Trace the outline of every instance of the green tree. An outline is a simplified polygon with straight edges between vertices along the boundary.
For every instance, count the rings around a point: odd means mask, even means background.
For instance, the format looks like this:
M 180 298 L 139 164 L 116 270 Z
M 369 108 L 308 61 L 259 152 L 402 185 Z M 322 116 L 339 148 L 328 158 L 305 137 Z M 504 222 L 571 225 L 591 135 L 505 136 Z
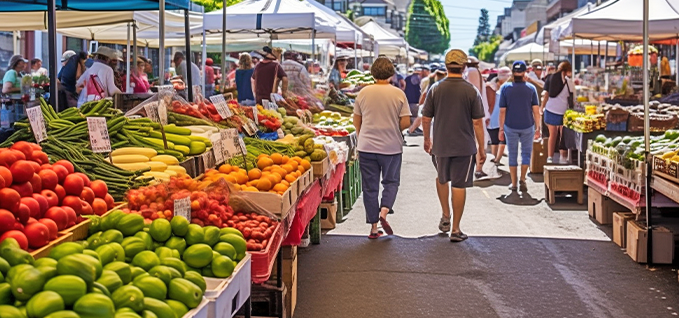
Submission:
M 478 45 L 480 43 L 488 41 L 490 36 L 490 28 L 488 11 L 484 8 L 480 10 L 482 15 L 479 17 L 479 25 L 477 29 L 477 35 L 475 39 L 474 45 Z
M 221 9 L 223 8 L 223 1 L 221 0 L 190 0 L 193 2 L 204 7 L 205 11 L 205 12 L 209 12 Z M 227 0 L 227 7 L 241 2 L 243 0 Z
M 480 60 L 487 62 L 494 62 L 494 57 L 503 39 L 503 37 L 499 35 L 492 35 L 488 41 L 481 42 L 473 46 L 469 51 L 470 54 L 477 57 Z
M 405 38 L 408 43 L 413 46 L 431 53 L 438 54 L 443 53 L 448 49 L 450 40 L 449 21 L 445 14 L 442 4 L 437 0 L 412 0 L 408 12 L 408 17 L 405 30 Z

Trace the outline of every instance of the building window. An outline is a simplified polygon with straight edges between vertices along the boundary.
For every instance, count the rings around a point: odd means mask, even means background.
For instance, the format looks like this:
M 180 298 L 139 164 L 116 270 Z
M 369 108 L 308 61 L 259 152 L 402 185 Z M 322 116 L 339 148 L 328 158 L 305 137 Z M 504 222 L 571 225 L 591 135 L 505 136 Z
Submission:
M 386 8 L 384 7 L 363 7 L 363 15 L 366 16 L 385 16 L 386 14 Z
M 325 6 L 334 10 L 335 11 L 344 12 L 346 11 L 345 6 L 345 2 L 342 0 L 335 0 L 333 1 L 325 1 L 324 4 Z
M 4 76 L 4 74 L 7 70 L 10 58 L 14 53 L 14 46 L 13 42 L 14 38 L 13 36 L 13 32 L 0 32 L 0 76 Z

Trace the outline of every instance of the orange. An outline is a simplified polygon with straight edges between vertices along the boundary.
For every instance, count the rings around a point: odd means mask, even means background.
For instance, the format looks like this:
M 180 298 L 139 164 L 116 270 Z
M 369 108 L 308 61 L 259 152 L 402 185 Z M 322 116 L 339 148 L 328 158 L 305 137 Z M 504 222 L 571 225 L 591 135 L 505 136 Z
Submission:
M 240 185 L 236 184 L 233 184 L 233 187 L 237 190 L 242 190 Z
M 219 167 L 219 172 L 227 174 L 231 172 L 232 168 L 230 164 L 225 164 Z
M 298 170 L 299 171 L 294 172 L 297 178 L 299 178 L 300 177 L 302 173 Z
M 231 175 L 228 175 L 224 177 L 225 180 L 230 183 L 235 184 L 237 183 L 237 178 L 235 176 Z
M 239 173 L 235 175 L 237 176 L 236 177 L 237 183 L 242 185 L 243 184 L 247 183 L 249 179 L 247 175 L 244 173 Z
M 285 181 L 289 182 L 290 183 L 294 182 L 297 178 L 293 173 L 291 173 L 285 176 Z
M 292 171 L 298 170 L 297 169 L 299 165 L 299 163 L 298 162 L 294 160 L 290 160 L 288 163 L 288 165 L 289 165 L 293 168 Z
M 260 169 L 263 169 L 273 164 L 273 160 L 269 158 L 261 157 L 263 158 L 258 159 L 257 163 L 257 167 Z
M 289 187 L 281 183 L 278 184 L 276 184 L 273 188 L 274 191 L 279 192 L 283 192 L 287 191 L 288 188 Z
M 251 187 L 246 187 L 241 189 L 244 191 L 253 192 L 258 192 L 259 190 L 257 188 Z
M 261 191 L 267 191 L 271 189 L 272 185 L 271 181 L 267 178 L 261 178 L 257 184 L 257 189 Z
M 220 171 L 213 169 L 211 169 L 205 172 L 205 176 L 207 176 L 208 177 L 218 173 Z
M 301 157 L 297 156 L 293 157 L 292 159 L 298 163 L 298 164 L 301 163 L 302 159 L 303 160 Z
M 291 173 L 294 169 L 293 168 L 290 164 L 285 164 L 280 167 L 285 170 L 287 173 Z
M 266 177 L 271 181 L 272 185 L 274 185 L 282 181 L 282 177 L 278 174 L 277 173 L 273 173 Z
M 283 180 L 279 183 L 289 187 L 290 185 L 290 184 L 287 180 Z
M 311 166 L 310 162 L 306 160 L 302 160 L 300 163 L 300 165 L 304 167 L 305 171 L 308 171 L 311 167 Z
M 265 167 L 264 169 L 261 170 L 265 172 L 269 172 L 274 168 L 271 166 L 267 166 L 269 167 Z
M 259 159 L 268 157 L 268 155 L 263 153 L 261 154 L 257 157 L 257 160 L 259 160 Z
M 248 174 L 249 180 L 253 180 L 261 178 L 262 174 L 262 172 L 260 169 L 256 169 L 256 168 L 249 171 L 248 170 Z
M 306 170 L 301 164 L 298 168 L 298 171 L 302 173 L 303 174 Z
M 289 160 L 290 158 L 286 155 L 285 154 L 282 158 L 281 162 L 282 164 L 286 164 Z
M 231 168 L 231 172 L 236 173 L 240 172 L 241 169 L 240 168 L 236 166 L 232 166 Z
M 282 162 L 282 158 L 283 158 L 281 154 L 277 153 L 273 153 L 270 157 L 275 164 L 281 164 Z
M 253 181 L 249 181 L 247 184 L 247 185 L 252 187 L 256 187 L 259 181 L 260 180 L 251 180 Z

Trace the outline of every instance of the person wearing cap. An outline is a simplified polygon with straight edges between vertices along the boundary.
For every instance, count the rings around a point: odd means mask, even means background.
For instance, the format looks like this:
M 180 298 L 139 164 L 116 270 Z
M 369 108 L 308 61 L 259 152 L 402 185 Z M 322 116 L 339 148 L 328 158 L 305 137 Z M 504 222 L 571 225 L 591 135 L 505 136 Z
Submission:
M 214 63 L 212 59 L 212 58 L 207 57 L 205 63 L 204 75 L 205 77 L 205 97 L 209 97 L 215 94 L 215 72 L 213 66 Z
M 101 45 L 94 54 L 93 64 L 79 77 L 76 83 L 76 89 L 81 89 L 79 98 L 77 103 L 77 107 L 88 101 L 112 96 L 122 92 L 115 86 L 114 72 L 109 64 L 111 60 L 117 60 L 119 57 L 116 50 Z M 96 81 L 101 89 L 101 91 L 93 92 L 88 92 L 88 86 L 93 86 L 95 85 L 89 81 Z
M 187 65 L 184 53 L 177 51 L 174 56 L 173 60 L 176 69 L 177 75 L 181 77 L 188 89 L 191 89 L 191 86 L 197 86 L 201 85 L 200 69 L 198 67 L 195 63 L 191 62 L 191 83 L 188 83 L 188 76 Z
M 48 71 L 46 68 L 42 67 L 42 61 L 41 59 L 36 57 L 32 60 L 31 61 L 31 75 L 34 77 L 38 77 L 43 76 L 47 77 L 48 75 Z
M 339 89 L 342 81 L 346 76 L 347 74 L 348 56 L 342 55 L 337 57 L 328 77 L 328 84 L 329 84 L 336 89 Z
M 506 144 L 505 140 L 500 140 L 499 135 L 500 126 L 499 119 L 500 109 L 499 105 L 500 99 L 500 89 L 505 82 L 510 79 L 512 72 L 510 68 L 505 66 L 499 69 L 496 77 L 487 83 L 486 89 L 489 105 L 490 119 L 486 128 L 490 138 L 491 152 L 493 156 L 492 162 L 497 166 L 501 165 L 501 159 L 504 153 L 505 144 Z
M 64 62 L 64 65 L 58 73 L 60 99 L 65 102 L 59 104 L 62 105 L 67 105 L 67 107 L 77 107 L 78 99 L 79 98 L 76 83 L 81 76 L 86 70 L 85 61 L 87 60 L 88 56 L 87 52 L 82 51 L 81 53 L 71 55 L 69 52 L 70 57 Z M 68 51 L 67 50 L 62 57 L 67 55 Z
M 27 61 L 20 55 L 13 55 L 10 59 L 8 64 L 8 68 L 3 78 L 2 83 L 3 83 L 2 90 L 3 94 L 17 93 L 21 93 L 21 78 L 25 69 L 26 69 Z
M 62 65 L 62 67 L 66 65 L 66 63 L 70 57 L 76 55 L 76 52 L 72 50 L 66 50 L 62 55 L 61 61 Z
M 251 55 L 247 53 L 241 53 L 239 57 L 239 65 L 235 75 L 235 84 L 237 91 L 238 102 L 244 105 L 254 106 L 255 102 L 255 99 L 252 87 L 252 76 L 254 71 L 253 66 Z
M 277 61 L 272 49 L 266 46 L 261 53 L 263 59 L 255 68 L 252 77 L 252 84 L 255 95 L 256 103 L 261 105 L 263 99 L 271 100 L 270 94 L 278 92 L 278 85 L 280 82 L 282 95 L 287 96 L 288 83 L 288 79 L 287 75 L 281 66 Z
M 390 78 L 394 75 L 395 70 L 390 60 L 379 56 L 374 62 L 371 68 L 371 73 L 377 84 L 365 87 L 359 93 L 355 101 L 353 121 L 356 131 L 362 181 L 363 199 L 366 212 L 366 223 L 371 224 L 370 239 L 377 239 L 382 233 L 378 231 L 377 225 L 378 221 L 387 235 L 392 235 L 393 231 L 386 219 L 388 215 L 393 209 L 400 182 L 403 140 L 400 132 L 409 126 L 411 113 L 408 105 L 408 101 L 403 91 L 390 85 Z M 381 183 L 383 189 L 381 201 L 379 197 Z
M 442 216 L 438 228 L 443 232 L 450 232 L 450 242 L 460 242 L 466 240 L 467 236 L 460 230 L 460 224 L 464 209 L 466 197 L 466 188 L 473 187 L 473 174 L 478 156 L 478 165 L 483 165 L 486 158 L 484 140 L 484 112 L 482 100 L 478 90 L 463 78 L 468 56 L 463 50 L 453 49 L 447 52 L 445 56 L 445 63 L 448 73 L 448 77 L 432 85 L 427 94 L 423 110 L 424 150 L 432 156 L 432 160 L 437 171 L 436 186 L 437 192 L 442 209 Z M 452 230 L 450 207 L 448 201 L 452 189 Z M 432 137 L 431 123 L 435 118 Z
M 535 86 L 538 90 L 539 97 L 544 86 L 544 81 L 542 80 L 543 70 L 543 62 L 539 59 L 534 59 L 531 63 L 531 70 L 527 74 L 527 81 Z
M 298 53 L 290 51 L 286 51 L 284 55 L 284 61 L 280 64 L 288 77 L 289 85 L 288 90 L 298 95 L 307 95 L 311 90 L 311 79 L 305 66 L 300 61 L 300 56 Z
M 145 59 L 142 57 L 138 57 L 136 67 L 132 71 L 130 77 L 130 84 L 133 89 L 133 93 L 148 93 L 150 89 L 150 84 L 147 77 L 146 73 L 144 72 L 146 63 Z
M 115 86 L 122 91 L 126 91 L 126 84 L 127 80 L 126 77 L 126 73 L 121 71 L 119 68 L 120 62 L 124 61 L 122 60 L 122 54 L 119 50 L 115 50 L 116 58 L 109 60 L 109 66 L 113 69 L 114 73 Z
M 543 97 L 541 111 L 543 114 L 545 123 L 549 130 L 548 152 L 547 157 L 547 163 L 553 163 L 553 155 L 556 149 L 557 141 L 562 141 L 563 133 L 563 119 L 565 111 L 570 108 L 573 101 L 572 95 L 574 91 L 575 87 L 571 78 L 572 74 L 572 67 L 569 61 L 565 61 L 558 65 L 557 73 L 551 74 L 545 83 L 544 89 L 546 93 Z M 567 149 L 560 149 L 560 164 L 567 164 Z
M 527 192 L 526 175 L 529 167 L 533 145 L 533 140 L 539 139 L 540 135 L 541 118 L 539 111 L 539 101 L 535 87 L 525 81 L 527 67 L 524 61 L 515 61 L 512 66 L 512 73 L 513 81 L 504 84 L 500 89 L 499 140 L 506 140 L 511 180 L 510 191 L 516 191 L 518 186 L 522 192 Z M 519 146 L 521 153 L 521 174 L 518 176 L 518 160 Z
M 426 71 L 427 76 L 422 78 L 420 85 L 420 89 L 423 95 L 424 94 L 425 94 L 428 89 L 430 85 L 430 78 L 434 77 L 435 73 L 435 71 L 439 69 L 439 64 L 437 63 L 431 63 L 427 68 L 427 73 Z
M 469 56 L 467 63 L 464 78 L 478 90 L 482 99 L 485 116 L 484 127 L 484 138 L 486 142 L 490 139 L 486 132 L 485 125 L 487 125 L 489 117 L 490 117 L 489 106 L 485 88 L 485 81 L 481 72 L 478 67 L 480 62 L 475 56 Z M 491 178 L 483 171 L 483 165 L 477 165 L 476 170 L 474 175 L 477 180 L 486 180 Z

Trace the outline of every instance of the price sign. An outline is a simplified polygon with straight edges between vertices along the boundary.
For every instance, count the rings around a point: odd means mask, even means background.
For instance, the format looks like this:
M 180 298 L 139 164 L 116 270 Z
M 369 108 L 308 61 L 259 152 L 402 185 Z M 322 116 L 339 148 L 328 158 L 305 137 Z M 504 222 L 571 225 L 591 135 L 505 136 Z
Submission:
M 26 109 L 26 112 L 35 138 L 38 143 L 46 139 L 47 137 L 44 116 L 39 106 Z
M 210 99 L 215 106 L 217 111 L 222 118 L 225 119 L 233 116 L 233 114 L 228 106 L 228 105 L 223 95 L 219 94 L 221 95 L 218 95 L 210 96 Z
M 224 144 L 225 156 L 230 159 L 236 156 L 243 155 L 243 152 L 240 150 L 245 148 L 243 144 L 243 148 L 241 148 L 239 141 L 240 137 L 239 138 L 238 131 L 234 128 L 228 129 L 220 131 Z
M 167 125 L 168 123 L 168 119 L 167 106 L 166 99 L 163 98 L 159 103 L 157 109 L 159 121 L 161 125 Z
M 89 137 L 92 151 L 95 153 L 106 153 L 111 152 L 111 146 L 106 120 L 106 118 L 102 117 L 87 117 L 87 122 L 89 133 Z
M 155 122 L 159 122 L 160 121 L 158 113 L 158 107 L 159 103 L 153 102 L 143 106 L 145 110 L 145 111 L 148 118 Z
M 209 169 L 215 167 L 215 165 L 216 167 L 215 160 L 214 150 L 204 152 L 201 156 L 205 169 Z
M 182 216 L 186 218 L 187 220 L 191 220 L 191 200 L 189 196 L 186 197 L 181 199 L 175 199 L 174 202 L 174 215 L 177 216 Z
M 257 124 L 259 124 L 258 113 L 258 109 L 255 105 L 253 108 L 252 106 L 253 114 L 253 121 Z
M 237 137 L 240 149 L 241 154 L 245 156 L 247 155 L 247 150 L 246 146 L 242 137 L 239 136 Z
M 281 139 L 285 137 L 285 134 L 281 128 L 280 128 L 276 131 L 278 135 L 278 138 Z
M 270 110 L 277 111 L 278 107 L 277 102 L 276 104 L 277 97 L 276 99 L 276 94 L 273 93 L 269 96 L 271 96 L 271 102 L 269 104 Z
M 215 158 L 215 165 L 223 163 L 225 161 L 224 157 L 222 140 L 219 134 L 213 134 L 210 139 L 211 139 L 214 158 Z
M 158 86 L 158 92 L 166 92 L 164 91 L 174 92 L 174 86 L 172 85 L 160 85 L 162 86 Z
M 247 119 L 244 124 L 243 127 L 248 135 L 250 136 L 254 136 L 257 133 L 258 129 L 254 122 L 248 118 Z

